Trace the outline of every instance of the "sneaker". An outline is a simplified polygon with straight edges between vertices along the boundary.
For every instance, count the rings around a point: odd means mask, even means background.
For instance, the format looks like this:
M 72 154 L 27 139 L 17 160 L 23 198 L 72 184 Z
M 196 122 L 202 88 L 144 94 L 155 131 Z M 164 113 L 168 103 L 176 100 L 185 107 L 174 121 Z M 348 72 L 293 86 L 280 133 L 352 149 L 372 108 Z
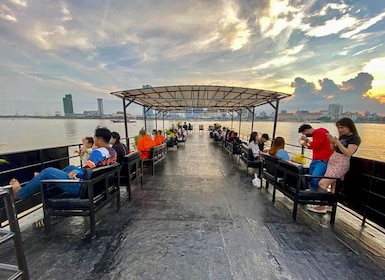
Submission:
M 308 205 L 308 211 L 314 212 L 315 213 L 326 214 L 327 212 L 327 210 L 325 206 L 318 206 L 312 205 Z

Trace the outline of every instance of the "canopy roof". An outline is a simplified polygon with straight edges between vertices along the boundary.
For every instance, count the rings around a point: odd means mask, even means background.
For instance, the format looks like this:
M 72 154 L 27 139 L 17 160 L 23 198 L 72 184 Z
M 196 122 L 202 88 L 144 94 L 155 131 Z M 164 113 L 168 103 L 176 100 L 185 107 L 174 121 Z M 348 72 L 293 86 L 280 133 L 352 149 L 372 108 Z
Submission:
M 211 111 L 220 110 L 236 111 L 245 108 L 250 108 L 259 106 L 291 96 L 287 94 L 268 90 L 248 88 L 223 86 L 203 85 L 175 85 L 173 86 L 166 86 L 143 88 L 111 92 L 111 94 L 118 97 L 126 100 L 130 103 L 134 103 L 160 111 L 164 111 L 183 110 L 193 108 L 206 108 Z

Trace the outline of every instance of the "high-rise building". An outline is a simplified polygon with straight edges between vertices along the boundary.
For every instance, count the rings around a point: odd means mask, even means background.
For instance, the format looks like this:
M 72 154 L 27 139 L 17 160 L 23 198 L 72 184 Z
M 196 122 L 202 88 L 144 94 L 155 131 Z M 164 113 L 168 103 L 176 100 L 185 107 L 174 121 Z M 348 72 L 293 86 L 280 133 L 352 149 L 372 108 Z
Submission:
M 340 118 L 338 117 L 342 114 L 343 106 L 340 104 L 330 104 L 328 108 L 329 116 L 331 119 L 335 119 Z
M 63 99 L 64 114 L 66 115 L 70 115 L 74 113 L 73 108 L 72 95 L 67 93 Z
M 99 98 L 100 99 L 97 99 L 98 106 L 98 110 L 99 116 L 103 116 L 104 114 L 103 103 L 103 99 Z

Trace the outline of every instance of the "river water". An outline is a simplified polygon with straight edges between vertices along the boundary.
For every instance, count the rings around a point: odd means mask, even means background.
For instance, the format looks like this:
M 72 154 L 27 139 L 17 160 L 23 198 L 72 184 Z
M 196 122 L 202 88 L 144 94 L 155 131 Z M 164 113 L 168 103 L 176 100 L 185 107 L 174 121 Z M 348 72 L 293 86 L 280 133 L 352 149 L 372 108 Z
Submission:
M 124 129 L 124 123 L 114 123 L 107 119 L 36 119 L 32 118 L 20 119 L 8 119 L 0 118 L 0 153 L 6 153 L 81 143 L 81 139 L 86 136 L 92 136 L 94 131 L 97 126 L 106 126 L 112 131 L 117 131 L 123 137 L 125 136 Z M 358 123 L 357 127 L 362 143 L 355 155 L 360 157 L 385 161 L 385 152 L 384 145 L 385 141 L 384 128 L 384 124 L 380 124 Z M 298 140 L 300 136 L 297 132 L 301 123 L 291 122 L 278 122 L 277 127 L 276 136 L 281 136 L 285 138 L 286 143 L 298 145 Z M 251 131 L 252 123 L 243 121 L 239 125 L 239 121 L 220 121 L 221 126 L 230 127 L 236 131 L 241 131 L 242 139 L 247 138 Z M 170 128 L 172 124 L 176 124 L 177 120 L 167 120 L 163 121 L 147 120 L 147 131 L 149 132 L 154 128 L 161 129 L 166 128 Z M 271 138 L 273 127 L 273 122 L 259 122 L 255 121 L 253 125 L 253 130 L 262 133 L 268 133 Z M 131 137 L 138 134 L 139 130 L 144 127 L 144 120 L 138 120 L 134 123 L 128 123 L 128 136 Z M 186 121 L 194 126 L 194 133 L 199 133 L 198 128 L 200 124 L 204 125 L 205 132 L 208 136 L 207 130 L 209 125 L 213 125 L 213 121 Z M 323 127 L 329 130 L 332 134 L 337 135 L 337 130 L 334 123 L 312 123 L 313 128 Z M 296 154 L 300 152 L 300 148 L 296 147 L 287 146 L 286 149 Z M 310 156 L 310 152 L 308 150 L 305 155 Z

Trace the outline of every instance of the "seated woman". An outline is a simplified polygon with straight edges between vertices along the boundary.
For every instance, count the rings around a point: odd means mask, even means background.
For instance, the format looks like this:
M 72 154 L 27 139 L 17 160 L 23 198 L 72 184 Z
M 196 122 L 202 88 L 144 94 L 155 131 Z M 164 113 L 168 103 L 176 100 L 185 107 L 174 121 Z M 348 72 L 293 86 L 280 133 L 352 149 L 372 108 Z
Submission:
M 258 133 L 256 132 L 252 132 L 250 136 L 248 146 L 251 150 L 253 154 L 255 160 L 259 159 L 260 154 L 259 154 L 260 152 L 258 144 L 259 140 Z
M 122 143 L 120 141 L 120 136 L 118 132 L 112 132 L 111 135 L 110 144 L 112 144 L 112 148 L 117 152 L 117 162 L 122 163 L 123 159 L 123 158 L 127 153 L 128 155 L 128 150 L 126 146 Z
M 277 157 L 283 160 L 290 160 L 290 157 L 288 153 L 284 148 L 285 148 L 285 141 L 283 137 L 276 137 L 273 141 L 273 143 L 269 151 L 269 154 Z

